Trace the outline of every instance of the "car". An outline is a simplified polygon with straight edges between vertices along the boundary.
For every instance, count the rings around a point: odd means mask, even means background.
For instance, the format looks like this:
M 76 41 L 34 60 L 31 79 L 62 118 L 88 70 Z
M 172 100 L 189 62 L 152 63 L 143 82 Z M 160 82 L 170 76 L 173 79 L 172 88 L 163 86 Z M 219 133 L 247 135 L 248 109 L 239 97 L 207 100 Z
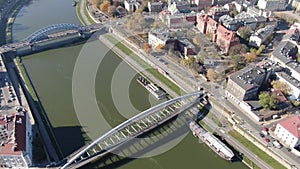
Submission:
M 264 138 L 264 141 L 268 143 L 271 141 L 267 138 Z
M 266 127 L 264 127 L 263 130 L 267 132 L 268 132 L 269 129 Z
M 264 134 L 260 133 L 259 132 L 259 136 L 262 138 L 266 137 L 265 136 Z
M 263 130 L 260 132 L 266 136 L 269 134 L 267 131 Z

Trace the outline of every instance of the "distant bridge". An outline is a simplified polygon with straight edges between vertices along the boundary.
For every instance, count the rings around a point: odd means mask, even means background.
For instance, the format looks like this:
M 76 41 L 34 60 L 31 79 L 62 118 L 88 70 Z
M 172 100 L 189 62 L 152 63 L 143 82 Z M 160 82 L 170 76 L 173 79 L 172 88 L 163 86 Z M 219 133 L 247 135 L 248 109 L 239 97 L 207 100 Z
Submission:
M 30 46 L 31 47 L 42 42 L 45 42 L 53 40 L 78 34 L 79 36 L 84 37 L 93 33 L 105 27 L 102 23 L 85 26 L 76 25 L 76 24 L 65 23 L 62 23 L 58 24 L 53 24 L 36 31 L 30 35 L 26 38 L 18 42 L 13 43 L 4 45 L 0 47 L 0 54 L 6 52 L 15 51 L 22 48 Z
M 149 131 L 162 124 L 184 111 L 190 108 L 199 103 L 205 96 L 202 90 L 201 91 L 189 94 L 179 97 L 173 99 L 160 104 L 153 107 L 129 119 L 106 133 L 88 145 L 78 150 L 67 157 L 62 161 L 60 167 L 61 169 L 72 168 L 78 168 L 106 154 L 134 138 L 144 133 Z

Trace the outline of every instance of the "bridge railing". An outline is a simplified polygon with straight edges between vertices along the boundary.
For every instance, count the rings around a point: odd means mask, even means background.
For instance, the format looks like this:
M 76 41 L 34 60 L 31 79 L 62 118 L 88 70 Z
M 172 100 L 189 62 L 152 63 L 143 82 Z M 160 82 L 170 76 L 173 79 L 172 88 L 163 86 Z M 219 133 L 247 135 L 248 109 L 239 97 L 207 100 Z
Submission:
M 106 133 L 87 146 L 83 149 L 77 154 L 71 157 L 67 157 L 67 162 L 61 167 L 62 169 L 66 168 L 78 159 L 82 158 L 82 155 L 92 149 L 93 147 L 98 146 L 99 143 L 104 141 L 107 139 L 111 139 L 111 136 L 114 135 L 123 129 L 126 130 L 126 126 L 127 127 L 141 120 L 146 117 L 150 114 L 159 110 L 163 107 L 165 107 L 172 104 L 184 99 L 193 97 L 194 96 L 199 96 L 204 91 L 199 91 L 201 92 L 197 92 L 185 95 L 168 101 L 155 106 L 135 116 L 122 123 L 116 127 Z M 125 139 L 121 142 L 117 142 L 111 146 L 113 146 L 123 142 L 127 139 L 135 137 L 139 132 L 135 131 L 134 133 L 133 131 L 131 136 L 130 131 L 126 133 L 130 135 L 128 137 L 124 137 Z M 110 146 L 106 145 L 107 150 Z M 147 131 L 146 127 L 143 131 Z M 105 149 L 101 149 L 104 150 L 106 150 Z

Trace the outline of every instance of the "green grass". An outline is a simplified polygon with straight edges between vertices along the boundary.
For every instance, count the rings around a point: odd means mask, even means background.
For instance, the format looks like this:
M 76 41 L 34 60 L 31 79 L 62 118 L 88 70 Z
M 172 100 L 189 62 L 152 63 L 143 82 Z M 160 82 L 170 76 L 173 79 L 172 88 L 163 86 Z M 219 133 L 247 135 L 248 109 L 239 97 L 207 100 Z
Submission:
M 80 8 L 81 4 L 80 6 L 82 0 L 79 0 L 76 7 L 77 17 L 78 15 L 79 19 L 83 25 L 88 25 L 88 23 L 85 23 L 85 22 L 82 15 L 83 15 L 81 12 L 80 14 Z M 84 14 L 85 15 L 91 24 L 95 24 L 96 22 L 91 18 L 89 14 L 86 6 L 87 4 L 86 5 L 86 0 L 84 0 L 84 10 L 83 8 Z
M 106 38 L 111 42 L 123 52 L 127 55 L 129 56 L 141 65 L 142 67 L 147 68 L 148 68 L 147 71 L 152 74 L 152 75 L 158 79 L 176 93 L 176 94 L 181 95 L 183 91 L 180 90 L 180 88 L 166 77 L 161 74 L 156 70 L 149 65 L 149 64 L 144 61 L 138 56 L 135 54 L 122 43 L 117 40 L 113 37 L 109 35 L 105 35 L 105 39 Z
M 243 162 L 247 164 L 249 165 L 247 166 L 249 166 L 253 169 L 260 169 L 260 167 L 259 167 L 254 163 L 247 157 L 244 155 L 243 158 Z
M 212 133 L 214 133 L 214 130 L 209 127 L 205 122 L 200 120 L 199 123 L 201 126 L 209 132 Z
M 241 135 L 235 131 L 231 130 L 233 131 L 229 131 L 229 134 L 234 138 L 237 140 L 246 147 L 252 152 L 255 154 L 261 159 L 271 166 L 272 168 L 277 169 L 285 169 L 285 167 L 273 158 L 260 149 L 251 142 Z
M 213 122 L 219 126 L 217 127 L 222 127 L 223 125 L 222 124 L 216 116 L 217 115 L 211 114 L 213 113 L 208 113 L 207 116 L 209 118 L 213 121 L 215 121 Z

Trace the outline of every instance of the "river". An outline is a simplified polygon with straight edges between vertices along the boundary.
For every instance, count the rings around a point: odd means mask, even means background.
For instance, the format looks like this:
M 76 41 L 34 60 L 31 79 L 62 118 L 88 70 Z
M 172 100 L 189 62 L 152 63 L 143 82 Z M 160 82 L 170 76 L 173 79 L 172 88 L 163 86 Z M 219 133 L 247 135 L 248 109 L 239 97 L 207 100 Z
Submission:
M 54 133 L 64 155 L 67 155 L 108 130 L 110 126 L 115 126 L 130 117 L 154 105 L 160 103 L 139 84 L 135 80 L 137 76 L 135 71 L 122 61 L 118 56 L 111 52 L 102 52 L 108 49 L 98 41 L 94 41 L 89 43 L 79 43 L 26 56 L 23 57 L 23 60 L 53 127 Z M 226 168 L 235 169 L 247 168 L 240 162 L 228 162 L 221 159 L 203 144 L 199 144 L 197 140 L 189 133 L 179 144 L 172 149 L 162 154 L 150 158 L 124 160 L 119 162 L 115 165 L 106 166 L 106 168 L 122 168 L 127 169 L 138 168 L 151 169 L 161 168 L 165 169 L 198 168 Z M 73 0 L 33 0 L 30 4 L 22 8 L 17 17 L 13 26 L 13 37 L 14 41 L 20 40 L 26 37 L 35 31 L 50 24 L 63 23 L 72 23 L 79 24 L 75 9 L 72 5 Z M 86 60 L 101 59 L 101 62 L 97 70 L 95 78 L 91 75 L 90 80 L 82 82 L 82 92 L 91 90 L 85 88 L 84 84 L 94 82 L 95 86 L 94 93 L 96 97 L 83 98 L 83 102 L 93 102 L 97 103 L 99 110 L 95 112 L 88 107 L 82 112 L 75 111 L 72 90 L 72 81 L 75 65 L 79 64 L 88 68 L 91 63 L 77 63 L 79 57 L 86 57 Z M 87 48 L 92 48 L 94 52 L 92 54 L 83 52 Z

